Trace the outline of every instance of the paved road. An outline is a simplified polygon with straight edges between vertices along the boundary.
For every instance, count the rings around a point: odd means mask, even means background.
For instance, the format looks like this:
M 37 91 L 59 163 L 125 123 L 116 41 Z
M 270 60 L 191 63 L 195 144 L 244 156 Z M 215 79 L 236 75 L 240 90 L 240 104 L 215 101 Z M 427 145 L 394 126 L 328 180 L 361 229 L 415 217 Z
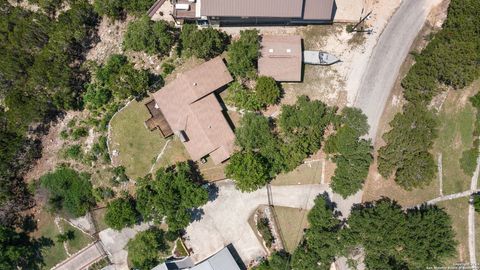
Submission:
M 376 135 L 378 124 L 385 107 L 386 103 L 399 72 L 401 66 L 409 52 L 412 44 L 425 22 L 427 14 L 426 7 L 427 0 L 404 0 L 399 8 L 392 17 L 381 35 L 369 61 L 367 68 L 364 73 L 360 87 L 354 102 L 354 106 L 360 108 L 367 116 L 370 127 L 369 136 L 374 141 Z
M 96 241 L 72 256 L 52 269 L 57 270 L 77 270 L 86 269 L 90 265 L 104 257 L 106 255 L 103 250 L 100 242 Z
M 186 230 L 187 234 L 187 245 L 193 249 L 192 259 L 197 262 L 213 254 L 226 245 L 232 243 L 245 263 L 247 263 L 259 256 L 265 255 L 265 251 L 252 230 L 248 223 L 248 219 L 258 206 L 268 204 L 268 199 L 266 187 L 251 193 L 242 193 L 234 188 L 234 184 L 230 181 L 217 182 L 219 189 L 218 197 L 212 202 L 207 203 L 203 208 L 204 213 L 199 221 L 195 221 L 189 225 Z M 355 195 L 343 201 L 339 195 L 333 195 L 327 185 L 316 184 L 316 185 L 272 186 L 273 205 L 284 206 L 297 208 L 310 209 L 314 204 L 314 200 L 318 194 L 326 192 L 330 195 L 331 200 L 337 203 L 337 208 L 345 215 L 349 213 L 352 202 L 361 200 L 361 195 Z

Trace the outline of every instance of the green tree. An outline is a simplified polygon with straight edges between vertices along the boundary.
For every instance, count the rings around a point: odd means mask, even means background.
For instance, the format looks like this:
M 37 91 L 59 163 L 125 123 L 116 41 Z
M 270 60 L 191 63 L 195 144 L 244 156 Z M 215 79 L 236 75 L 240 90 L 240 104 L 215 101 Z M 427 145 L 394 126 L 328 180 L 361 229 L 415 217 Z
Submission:
M 236 144 L 246 150 L 257 151 L 259 150 L 271 141 L 275 140 L 274 136 L 271 131 L 269 120 L 266 117 L 252 113 L 246 113 L 240 121 L 239 127 L 235 130 L 236 140 Z
M 291 270 L 290 264 L 289 260 L 290 256 L 289 254 L 283 251 L 277 251 L 279 252 L 275 252 L 268 258 L 269 259 L 264 261 L 259 265 L 257 266 L 252 268 L 252 270 Z
M 473 201 L 474 207 L 476 212 L 480 212 L 480 194 L 476 193 L 477 194 L 473 194 Z
M 272 105 L 277 103 L 279 99 L 281 94 L 279 86 L 273 78 L 264 76 L 261 76 L 257 78 L 255 89 L 255 95 L 259 103 L 264 107 L 268 105 Z
M 123 48 L 126 50 L 143 51 L 150 55 L 159 54 L 162 56 L 168 55 L 175 42 L 175 28 L 166 21 L 152 21 L 146 14 L 140 18 L 129 23 L 123 42 Z
M 354 109 L 346 107 L 342 111 L 337 128 L 337 132 L 329 137 L 325 144 L 325 152 L 329 154 L 333 154 L 333 161 L 337 164 L 331 185 L 333 191 L 345 198 L 355 193 L 361 189 L 365 180 L 368 175 L 369 167 L 373 160 L 372 152 L 373 148 L 370 140 L 361 139 L 359 138 L 368 132 L 367 117 L 358 109 Z
M 73 240 L 75 237 L 75 232 L 72 230 L 67 230 L 66 232 L 59 234 L 55 237 L 57 238 L 57 242 L 62 243 L 66 242 L 67 241 Z
M 135 207 L 136 206 L 135 202 L 132 197 L 127 196 L 127 197 L 118 198 L 108 203 L 107 208 L 105 215 L 105 223 L 110 227 L 116 230 L 120 230 L 126 227 L 129 227 L 135 224 L 139 221 L 139 214 Z
M 42 241 L 31 238 L 27 232 L 18 230 L 9 226 L 0 225 L 0 269 L 26 269 L 39 270 L 43 265 L 43 259 L 40 252 L 42 247 Z
M 310 211 L 308 215 L 308 219 L 310 227 L 306 232 L 302 242 L 293 254 L 291 263 L 292 269 L 304 270 L 315 269 L 330 269 L 331 264 L 341 249 L 339 241 L 340 220 L 335 217 L 332 206 L 325 196 L 318 196 L 315 200 L 314 206 Z
M 252 111 L 256 111 L 262 108 L 262 104 L 261 104 L 256 96 L 255 92 L 247 88 L 239 82 L 235 81 L 228 86 L 227 92 L 227 96 L 225 100 L 228 104 L 235 106 L 241 109 Z
M 259 33 L 257 29 L 253 30 L 244 30 L 240 31 L 240 38 L 229 45 L 227 55 L 228 68 L 235 76 L 240 77 L 249 77 L 251 78 L 255 77 L 257 61 L 260 54 L 260 44 Z
M 189 55 L 193 55 L 199 58 L 205 59 L 209 59 L 221 54 L 226 48 L 229 42 L 229 36 L 225 32 L 215 29 L 211 27 L 200 29 L 194 24 L 184 24 L 180 36 L 180 40 L 181 44 L 182 54 Z
M 390 123 L 392 129 L 383 135 L 386 145 L 380 148 L 378 152 L 378 169 L 380 174 L 386 178 L 394 174 L 396 182 L 407 190 L 424 186 L 430 184 L 436 173 L 436 166 L 432 155 L 428 152 L 437 136 L 437 117 L 430 111 L 422 107 L 411 105 L 410 104 L 405 106 L 404 110 L 402 114 L 397 114 Z
M 121 0 L 95 0 L 94 3 L 95 10 L 101 15 L 105 15 L 112 19 L 123 19 L 126 17 L 126 13 L 132 13 L 136 15 L 141 15 L 147 12 L 150 7 L 154 4 L 155 0 L 137 0 L 133 1 Z
M 165 215 L 166 221 L 169 227 L 169 231 L 179 231 L 185 228 L 191 222 L 192 210 L 205 204 L 208 200 L 208 190 L 199 184 L 200 179 L 197 171 L 187 162 L 177 163 L 174 167 L 158 169 L 154 179 L 148 176 L 138 181 L 137 196 L 137 209 L 146 220 L 152 220 L 155 222 L 160 223 Z
M 47 189 L 49 193 L 49 203 L 56 211 L 63 209 L 72 216 L 77 217 L 85 215 L 90 208 L 95 205 L 95 200 L 92 191 L 92 187 L 89 180 L 90 176 L 85 173 L 79 173 L 72 169 L 67 167 L 59 167 L 53 172 L 48 173 L 42 176 L 40 179 L 41 186 Z
M 232 178 L 235 182 L 237 189 L 243 192 L 251 192 L 256 190 L 266 185 L 270 179 L 269 172 L 269 165 L 267 160 L 260 155 L 254 152 L 250 151 L 244 152 L 237 152 L 232 155 L 230 161 L 225 170 L 227 177 Z
M 129 241 L 127 245 L 128 251 L 128 258 L 131 263 L 133 268 L 143 270 L 149 270 L 153 268 L 159 264 L 164 259 L 160 257 L 160 253 L 166 253 L 168 250 L 168 246 L 165 240 L 165 235 L 164 231 L 159 229 L 155 227 L 153 227 L 145 231 L 139 233 L 133 239 Z

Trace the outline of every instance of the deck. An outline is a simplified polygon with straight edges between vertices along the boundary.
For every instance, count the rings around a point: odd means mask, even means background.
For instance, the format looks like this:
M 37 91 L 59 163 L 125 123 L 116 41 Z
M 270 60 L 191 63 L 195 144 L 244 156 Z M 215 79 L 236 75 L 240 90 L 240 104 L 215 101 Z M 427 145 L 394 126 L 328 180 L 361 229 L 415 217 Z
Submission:
M 160 109 L 156 107 L 155 99 L 154 101 L 152 98 L 152 100 L 145 104 L 145 105 L 150 113 L 151 117 L 147 120 L 145 122 L 146 127 L 150 130 L 152 131 L 158 128 L 163 137 L 165 138 L 170 136 L 174 134 L 171 128 L 165 118 Z

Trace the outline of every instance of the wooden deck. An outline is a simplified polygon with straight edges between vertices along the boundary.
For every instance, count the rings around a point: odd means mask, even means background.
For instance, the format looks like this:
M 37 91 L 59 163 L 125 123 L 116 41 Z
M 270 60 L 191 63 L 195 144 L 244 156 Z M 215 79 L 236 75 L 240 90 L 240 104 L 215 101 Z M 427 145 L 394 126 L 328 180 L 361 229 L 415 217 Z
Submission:
M 165 118 L 160 109 L 156 107 L 156 105 L 155 100 L 152 100 L 145 104 L 145 105 L 150 113 L 151 117 L 147 120 L 145 122 L 146 127 L 150 130 L 152 131 L 158 128 L 160 131 L 163 137 L 168 137 L 174 134 L 171 128 Z

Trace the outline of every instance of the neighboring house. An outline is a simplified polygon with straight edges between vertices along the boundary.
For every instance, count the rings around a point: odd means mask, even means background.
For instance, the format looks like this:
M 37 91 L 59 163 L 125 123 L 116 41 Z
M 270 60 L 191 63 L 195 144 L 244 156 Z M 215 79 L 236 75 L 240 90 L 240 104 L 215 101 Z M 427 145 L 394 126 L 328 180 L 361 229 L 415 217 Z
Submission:
M 188 257 L 184 259 L 176 261 L 170 261 L 159 265 L 151 270 L 240 270 L 240 268 L 228 247 L 224 247 L 224 248 L 212 256 L 196 265 L 192 264 Z M 185 262 L 187 259 L 188 263 Z
M 335 0 L 172 0 L 173 6 L 173 16 L 178 22 L 191 21 L 196 21 L 201 24 L 226 25 L 283 25 L 332 23 L 336 10 Z
M 259 75 L 268 76 L 273 77 L 276 81 L 291 82 L 298 82 L 302 80 L 302 41 L 301 37 L 296 35 L 292 36 L 273 36 L 263 35 L 261 43 L 261 55 L 258 60 L 258 71 Z
M 178 136 L 193 160 L 198 160 L 209 155 L 216 165 L 228 159 L 233 152 L 235 136 L 222 106 L 215 92 L 223 90 L 225 86 L 233 80 L 222 59 L 217 57 L 194 68 L 180 75 L 176 79 L 153 94 L 154 101 L 146 104 L 153 118 L 146 121 L 146 125 L 151 129 L 158 128 L 165 138 L 173 134 Z

